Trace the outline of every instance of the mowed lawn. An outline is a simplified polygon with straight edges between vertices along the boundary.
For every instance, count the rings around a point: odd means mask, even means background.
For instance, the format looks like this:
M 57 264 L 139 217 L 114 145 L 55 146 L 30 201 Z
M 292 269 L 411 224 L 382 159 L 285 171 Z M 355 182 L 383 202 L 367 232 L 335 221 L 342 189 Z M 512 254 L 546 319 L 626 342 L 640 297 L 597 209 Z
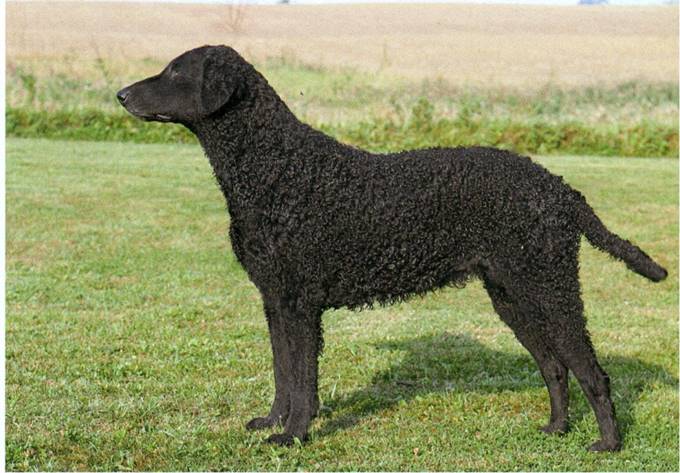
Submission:
M 571 379 L 571 432 L 562 437 L 547 437 L 536 429 L 549 418 L 548 396 L 534 361 L 497 317 L 478 281 L 462 289 L 448 289 L 398 305 L 363 312 L 333 311 L 324 315 L 326 348 L 320 365 L 322 409 L 312 428 L 308 445 L 280 449 L 262 442 L 270 432 L 247 432 L 244 422 L 267 411 L 273 392 L 270 348 L 259 296 L 230 251 L 226 206 L 198 145 L 147 145 L 7 139 L 6 468 L 14 470 L 678 470 L 678 161 L 671 159 L 556 157 L 536 159 L 584 193 L 610 229 L 639 244 L 671 271 L 668 280 L 655 285 L 585 244 L 581 254 L 583 291 L 589 327 L 602 364 L 611 376 L 613 395 L 624 436 L 623 452 L 597 455 L 585 450 L 598 436 L 595 420 L 575 380 Z

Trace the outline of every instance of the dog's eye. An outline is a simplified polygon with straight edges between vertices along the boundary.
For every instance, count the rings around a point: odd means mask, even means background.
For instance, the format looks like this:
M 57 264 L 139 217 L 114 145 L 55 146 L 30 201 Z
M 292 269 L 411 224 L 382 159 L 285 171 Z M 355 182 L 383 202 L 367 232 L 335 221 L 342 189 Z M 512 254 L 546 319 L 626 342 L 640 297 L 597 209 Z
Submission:
M 179 74 L 179 70 L 175 67 L 171 67 L 170 72 L 170 77 L 173 78 L 178 76 Z

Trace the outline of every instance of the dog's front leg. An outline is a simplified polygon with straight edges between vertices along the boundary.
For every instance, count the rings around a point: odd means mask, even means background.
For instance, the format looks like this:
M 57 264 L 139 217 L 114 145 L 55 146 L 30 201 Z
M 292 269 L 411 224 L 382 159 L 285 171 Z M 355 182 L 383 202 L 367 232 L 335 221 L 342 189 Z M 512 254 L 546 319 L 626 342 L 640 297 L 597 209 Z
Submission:
M 285 367 L 288 371 L 290 408 L 283 433 L 273 435 L 268 438 L 269 442 L 284 445 L 292 445 L 296 437 L 301 441 L 306 439 L 309 426 L 316 414 L 319 406 L 318 395 L 318 358 L 322 345 L 321 320 L 321 311 L 302 313 L 292 311 L 284 314 L 282 326 L 287 342 L 281 345 L 288 347 L 290 364 Z
M 256 417 L 247 423 L 246 428 L 252 430 L 268 428 L 277 425 L 285 425 L 288 417 L 290 408 L 291 370 L 290 350 L 288 344 L 282 312 L 278 305 L 265 300 L 265 313 L 268 324 L 273 356 L 273 364 L 275 384 L 275 396 L 269 414 L 264 417 Z

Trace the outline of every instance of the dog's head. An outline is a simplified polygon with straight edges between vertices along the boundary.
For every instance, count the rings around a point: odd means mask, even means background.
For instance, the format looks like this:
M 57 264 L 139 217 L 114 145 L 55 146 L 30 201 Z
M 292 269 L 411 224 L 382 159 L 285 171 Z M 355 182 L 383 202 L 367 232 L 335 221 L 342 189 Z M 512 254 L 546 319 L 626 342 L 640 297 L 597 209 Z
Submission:
M 133 84 L 120 90 L 116 95 L 119 101 L 128 112 L 144 120 L 180 123 L 187 125 L 219 112 L 229 105 L 234 105 L 244 94 L 244 73 L 247 63 L 234 49 L 224 46 L 204 46 L 186 52 L 171 61 L 161 73 Z

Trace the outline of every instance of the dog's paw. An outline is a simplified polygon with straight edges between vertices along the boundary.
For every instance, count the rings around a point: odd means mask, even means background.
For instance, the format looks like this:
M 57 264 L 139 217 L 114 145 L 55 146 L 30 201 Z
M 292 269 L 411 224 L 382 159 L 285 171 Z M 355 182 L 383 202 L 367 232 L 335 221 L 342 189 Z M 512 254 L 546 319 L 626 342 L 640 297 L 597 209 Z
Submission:
M 284 433 L 280 433 L 278 434 L 274 434 L 268 437 L 266 441 L 273 444 L 283 446 L 292 446 L 294 443 L 294 438 L 292 435 Z
M 553 422 L 546 425 L 540 428 L 539 430 L 546 434 L 551 435 L 558 435 L 565 434 L 568 430 L 568 426 L 567 422 L 561 421 L 556 421 L 558 422 Z
M 246 430 L 258 430 L 273 427 L 279 424 L 279 419 L 269 416 L 265 417 L 256 417 L 249 421 L 246 425 Z
M 599 440 L 591 445 L 588 450 L 592 452 L 613 452 L 621 450 L 621 441 L 611 441 Z
M 274 434 L 268 437 L 266 441 L 273 444 L 281 446 L 291 446 L 296 444 L 296 439 L 298 443 L 302 441 L 300 438 L 284 432 L 285 433 Z

